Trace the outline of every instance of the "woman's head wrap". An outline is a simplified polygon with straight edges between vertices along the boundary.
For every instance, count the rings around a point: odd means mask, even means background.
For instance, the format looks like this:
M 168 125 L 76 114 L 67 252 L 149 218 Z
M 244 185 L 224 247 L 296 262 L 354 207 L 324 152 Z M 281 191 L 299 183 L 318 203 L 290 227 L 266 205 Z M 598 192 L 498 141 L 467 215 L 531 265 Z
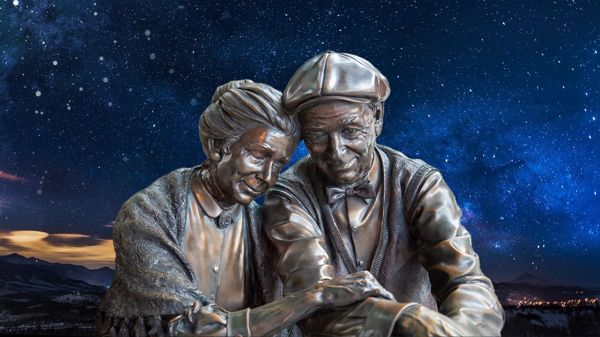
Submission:
M 299 126 L 295 117 L 286 115 L 282 110 L 281 103 L 282 93 L 268 85 L 254 82 L 250 80 L 235 80 L 220 86 L 215 90 L 210 104 L 202 114 L 198 125 L 200 138 L 205 154 L 210 157 L 208 143 L 211 138 L 220 149 L 227 150 L 230 145 L 238 139 L 247 131 L 260 126 L 265 126 L 274 128 L 289 136 L 296 142 L 299 138 Z

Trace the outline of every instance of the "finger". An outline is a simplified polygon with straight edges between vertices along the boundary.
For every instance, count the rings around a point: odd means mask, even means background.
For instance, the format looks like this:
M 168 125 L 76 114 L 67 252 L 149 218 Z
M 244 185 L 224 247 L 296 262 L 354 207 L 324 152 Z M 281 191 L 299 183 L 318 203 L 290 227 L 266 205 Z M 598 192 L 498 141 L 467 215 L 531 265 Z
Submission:
M 344 279 L 349 280 L 362 279 L 372 277 L 372 275 L 370 272 L 366 271 L 360 271 L 352 274 L 347 275 Z
M 378 282 L 374 279 L 372 279 L 365 277 L 355 277 L 357 278 L 352 278 L 342 279 L 337 282 L 337 284 L 348 286 L 357 286 L 365 288 L 373 288 L 380 287 Z
M 384 288 L 378 285 L 378 286 L 365 289 L 365 293 L 369 295 L 370 296 L 379 297 L 388 299 L 393 300 L 394 298 L 393 294 L 392 294 Z
M 378 297 L 390 300 L 395 301 L 395 298 L 393 294 L 388 291 L 384 289 L 379 289 L 375 292 L 376 296 L 377 297 Z

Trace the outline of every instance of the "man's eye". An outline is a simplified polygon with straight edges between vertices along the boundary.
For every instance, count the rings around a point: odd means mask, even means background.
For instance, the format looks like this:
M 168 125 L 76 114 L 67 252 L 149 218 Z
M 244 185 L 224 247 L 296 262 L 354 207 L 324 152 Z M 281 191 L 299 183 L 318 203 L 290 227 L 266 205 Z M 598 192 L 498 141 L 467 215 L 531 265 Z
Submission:
M 350 137 L 354 137 L 358 135 L 360 131 L 360 129 L 354 128 L 346 128 L 342 130 L 344 136 Z

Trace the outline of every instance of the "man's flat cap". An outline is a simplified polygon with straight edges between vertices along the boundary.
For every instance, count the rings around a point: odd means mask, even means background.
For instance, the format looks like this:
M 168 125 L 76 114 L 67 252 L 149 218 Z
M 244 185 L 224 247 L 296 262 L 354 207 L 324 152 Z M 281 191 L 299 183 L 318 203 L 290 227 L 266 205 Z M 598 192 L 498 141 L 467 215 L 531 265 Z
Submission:
M 283 94 L 283 105 L 287 112 L 292 114 L 325 100 L 342 100 L 354 102 L 381 102 L 388 98 L 390 92 L 388 79 L 368 61 L 358 56 L 352 54 L 327 51 L 308 60 L 297 70 L 288 83 Z

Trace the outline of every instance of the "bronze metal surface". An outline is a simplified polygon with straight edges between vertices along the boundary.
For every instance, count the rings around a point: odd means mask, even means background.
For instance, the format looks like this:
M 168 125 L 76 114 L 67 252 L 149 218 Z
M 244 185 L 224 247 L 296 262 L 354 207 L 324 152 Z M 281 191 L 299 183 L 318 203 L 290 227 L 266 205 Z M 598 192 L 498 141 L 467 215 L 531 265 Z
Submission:
M 258 207 L 253 200 L 274 184 L 281 168 L 289 159 L 298 141 L 298 126 L 295 118 L 281 112 L 281 93 L 266 85 L 244 80 L 231 82 L 216 89 L 211 104 L 202 115 L 199 125 L 203 147 L 208 159 L 198 167 L 175 170 L 134 195 L 123 206 L 114 224 L 114 239 L 116 254 L 116 277 L 99 308 L 97 323 L 97 335 L 102 336 L 226 336 L 272 335 L 324 308 L 341 308 L 373 296 L 392 299 L 392 295 L 381 287 L 369 273 L 358 273 L 336 278 L 319 278 L 319 282 L 302 291 L 281 298 L 270 250 L 261 231 Z

